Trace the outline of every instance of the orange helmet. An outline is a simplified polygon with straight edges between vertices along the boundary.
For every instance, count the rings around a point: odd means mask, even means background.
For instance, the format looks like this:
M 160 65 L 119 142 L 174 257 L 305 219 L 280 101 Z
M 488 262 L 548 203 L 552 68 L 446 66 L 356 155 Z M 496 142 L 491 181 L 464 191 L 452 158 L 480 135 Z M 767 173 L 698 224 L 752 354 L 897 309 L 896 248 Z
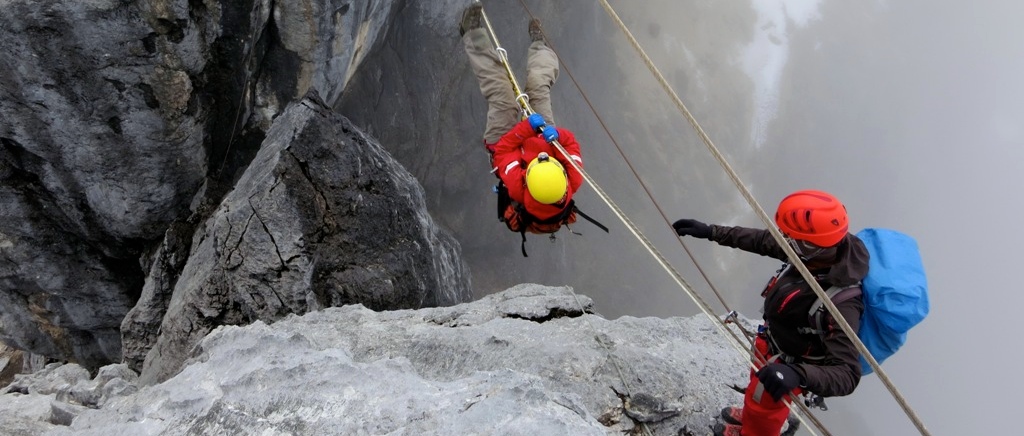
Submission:
M 845 207 L 839 200 L 832 195 L 822 191 L 810 190 L 802 190 L 793 193 L 784 198 L 779 204 L 775 217 L 776 223 L 781 231 L 791 238 L 806 241 L 821 247 L 830 247 L 839 243 L 848 232 L 848 219 Z

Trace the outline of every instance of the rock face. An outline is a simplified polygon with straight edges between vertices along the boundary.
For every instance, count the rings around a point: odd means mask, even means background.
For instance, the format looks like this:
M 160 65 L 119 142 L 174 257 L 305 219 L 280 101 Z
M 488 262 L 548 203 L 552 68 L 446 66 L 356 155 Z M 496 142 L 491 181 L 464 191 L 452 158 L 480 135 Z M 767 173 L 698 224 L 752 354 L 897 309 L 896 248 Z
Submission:
M 422 190 L 414 178 L 377 144 L 328 107 L 315 94 L 294 105 L 276 120 L 257 156 L 211 218 L 195 233 L 191 252 L 162 317 L 154 316 L 162 304 L 147 304 L 148 293 L 124 323 L 126 357 L 136 362 L 148 351 L 142 376 L 145 381 L 159 381 L 176 372 L 188 351 L 216 326 L 246 324 L 258 320 L 270 322 L 291 314 L 356 303 L 378 310 L 455 304 L 470 299 L 469 282 L 459 248 L 450 235 L 439 230 L 426 213 Z M 162 318 L 157 330 L 150 321 Z
M 0 79 L 0 257 L 0 340 L 15 347 L 52 358 L 75 361 L 91 369 L 123 359 L 138 368 L 155 335 L 192 248 L 194 231 L 214 210 L 259 149 L 275 119 L 288 106 L 313 89 L 333 106 L 365 57 L 381 44 L 401 1 L 298 0 L 278 3 L 270 0 L 217 1 L 169 0 L 0 2 L 0 61 L 10 67 Z M 371 295 L 318 288 L 316 304 L 285 301 L 222 308 L 210 317 L 239 322 Z M 364 290 L 371 277 L 389 276 L 383 271 L 403 262 L 422 271 L 424 284 L 435 279 L 418 255 L 399 249 L 409 259 L 362 266 L 366 271 L 344 270 L 330 280 L 354 279 L 353 286 Z M 455 301 L 431 292 L 417 291 L 392 298 L 379 294 L 408 284 L 398 282 L 378 287 L 366 304 L 375 308 L 395 301 L 401 308 Z M 407 232 L 425 231 L 423 236 L 407 239 L 425 252 L 437 253 L 426 241 L 437 235 L 414 224 Z M 323 270 L 344 257 L 324 254 L 311 263 L 310 273 L 326 274 Z M 233 256 L 255 259 L 266 253 L 233 252 Z M 133 327 L 124 334 L 128 348 L 122 352 L 122 321 Z M 291 234 L 307 243 L 324 235 Z M 267 288 L 254 299 L 275 293 Z M 129 320 L 125 313 L 137 306 Z
M 0 78 L 0 111 L 5 115 L 0 123 L 0 266 L 2 337 L 6 343 L 37 353 L 74 359 L 89 364 L 120 359 L 118 324 L 138 294 L 143 278 L 137 266 L 141 240 L 161 235 L 164 226 L 184 211 L 207 170 L 202 135 L 193 134 L 201 128 L 199 107 L 188 104 L 192 90 L 187 71 L 198 72 L 203 64 L 156 53 L 157 40 L 164 40 L 148 26 L 142 9 L 114 1 L 13 2 L 4 2 L 0 16 L 0 60 L 11 68 Z
M 107 382 L 83 380 L 80 375 L 65 388 L 55 388 L 56 370 L 46 377 L 18 379 L 19 393 L 0 394 L 1 425 L 29 429 L 31 422 L 47 421 L 46 434 L 104 435 L 173 434 L 384 434 L 407 435 L 474 434 L 542 435 L 620 435 L 636 429 L 642 419 L 654 434 L 710 434 L 708 428 L 722 406 L 742 400 L 725 385 L 742 381 L 745 369 L 741 360 L 706 318 L 621 318 L 611 322 L 591 313 L 591 299 L 572 295 L 568 288 L 522 285 L 474 302 L 451 307 L 379 312 L 356 305 L 291 316 L 270 325 L 259 322 L 244 327 L 219 327 L 198 345 L 183 371 L 165 382 L 113 397 L 109 392 L 132 377 L 111 370 Z M 96 399 L 96 409 L 51 406 L 36 399 L 41 397 L 78 407 L 74 396 L 58 394 L 62 391 Z M 68 428 L 53 424 L 57 417 L 75 415 Z

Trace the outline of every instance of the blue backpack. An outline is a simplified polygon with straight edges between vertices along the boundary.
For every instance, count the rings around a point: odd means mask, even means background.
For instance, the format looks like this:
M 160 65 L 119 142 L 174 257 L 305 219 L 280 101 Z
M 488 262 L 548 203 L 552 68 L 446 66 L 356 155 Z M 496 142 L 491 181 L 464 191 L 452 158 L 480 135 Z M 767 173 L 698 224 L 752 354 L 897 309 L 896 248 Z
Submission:
M 861 293 L 854 288 L 841 289 L 834 287 L 825 292 L 835 304 L 862 294 L 865 307 L 860 322 L 858 336 L 879 364 L 897 351 L 906 340 L 907 332 L 927 316 L 929 309 L 926 276 L 916 241 L 908 235 L 892 230 L 873 228 L 866 228 L 855 235 L 864 242 L 870 255 L 869 270 L 861 285 Z M 824 312 L 823 304 L 819 301 L 811 307 L 812 325 L 821 326 L 821 317 Z M 867 375 L 874 371 L 861 355 L 862 374 Z

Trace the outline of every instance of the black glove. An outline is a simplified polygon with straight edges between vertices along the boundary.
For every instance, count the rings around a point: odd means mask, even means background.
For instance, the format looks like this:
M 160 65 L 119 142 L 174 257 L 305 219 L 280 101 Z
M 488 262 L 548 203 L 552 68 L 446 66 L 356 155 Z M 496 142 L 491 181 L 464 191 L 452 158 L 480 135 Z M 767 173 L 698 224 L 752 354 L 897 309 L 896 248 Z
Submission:
M 683 236 L 687 236 L 687 235 L 698 238 L 707 239 L 711 239 L 711 229 L 709 225 L 693 219 L 681 219 L 674 222 L 672 225 L 678 235 Z
M 756 375 L 767 391 L 775 401 L 779 401 L 785 396 L 803 383 L 802 377 L 793 367 L 787 364 L 775 362 L 767 365 L 756 372 Z

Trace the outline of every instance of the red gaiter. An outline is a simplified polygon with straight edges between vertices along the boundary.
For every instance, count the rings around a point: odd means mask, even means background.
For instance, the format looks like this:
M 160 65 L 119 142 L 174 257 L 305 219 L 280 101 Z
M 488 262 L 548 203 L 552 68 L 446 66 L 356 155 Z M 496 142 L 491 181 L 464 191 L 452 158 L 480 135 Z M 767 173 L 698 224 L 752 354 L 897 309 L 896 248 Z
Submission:
M 789 415 L 788 396 L 781 401 L 775 401 L 768 392 L 762 388 L 758 389 L 760 382 L 752 369 L 750 373 L 750 381 L 746 389 L 742 414 L 742 428 L 741 435 L 746 436 L 778 436 Z M 758 352 L 770 360 L 771 356 L 768 352 L 768 343 L 759 336 L 755 340 L 755 347 Z M 793 395 L 798 395 L 802 392 L 799 387 L 793 390 Z M 756 366 L 759 370 L 764 364 L 757 362 Z

